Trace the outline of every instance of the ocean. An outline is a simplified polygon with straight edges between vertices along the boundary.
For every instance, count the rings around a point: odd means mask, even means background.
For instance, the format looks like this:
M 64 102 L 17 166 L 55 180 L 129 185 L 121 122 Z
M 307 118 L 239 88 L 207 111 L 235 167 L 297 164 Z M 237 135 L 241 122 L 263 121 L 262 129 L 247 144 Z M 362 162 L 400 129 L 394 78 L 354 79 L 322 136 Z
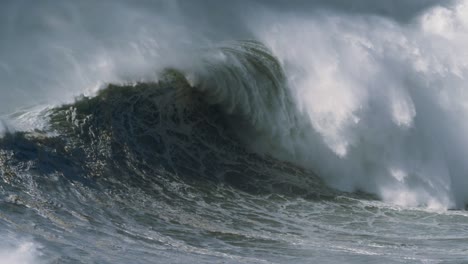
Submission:
M 1 1 L 0 7 L 0 264 L 105 263 L 468 263 L 468 136 L 468 95 L 465 82 L 468 76 L 468 0 L 397 0 L 313 1 L 245 0 L 233 1 L 197 0 L 13 1 Z

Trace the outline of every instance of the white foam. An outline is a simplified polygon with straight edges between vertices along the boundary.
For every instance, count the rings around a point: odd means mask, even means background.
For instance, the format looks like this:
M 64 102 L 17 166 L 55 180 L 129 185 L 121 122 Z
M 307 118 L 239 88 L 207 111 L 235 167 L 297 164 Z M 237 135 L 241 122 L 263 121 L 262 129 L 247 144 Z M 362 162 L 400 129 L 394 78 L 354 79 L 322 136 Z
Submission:
M 376 193 L 389 202 L 407 206 L 423 205 L 430 207 L 463 207 L 468 201 L 468 178 L 466 174 L 468 166 L 463 157 L 467 157 L 468 143 L 468 95 L 465 90 L 468 73 L 468 1 L 459 0 L 450 7 L 437 6 L 426 11 L 409 23 L 403 24 L 381 17 L 361 15 L 346 15 L 327 11 L 305 16 L 266 14 L 261 23 L 252 23 L 261 40 L 269 46 L 282 62 L 287 72 L 290 86 L 302 113 L 299 137 L 295 138 L 284 132 L 286 145 L 277 156 L 292 159 L 316 170 L 336 187 L 346 190 L 363 190 Z M 289 151 L 291 145 L 296 146 L 293 153 Z
M 0 248 L 0 264 L 36 264 L 40 263 L 37 257 L 41 255 L 38 250 L 40 248 L 35 243 L 29 242 L 24 242 L 14 247 L 4 248 Z

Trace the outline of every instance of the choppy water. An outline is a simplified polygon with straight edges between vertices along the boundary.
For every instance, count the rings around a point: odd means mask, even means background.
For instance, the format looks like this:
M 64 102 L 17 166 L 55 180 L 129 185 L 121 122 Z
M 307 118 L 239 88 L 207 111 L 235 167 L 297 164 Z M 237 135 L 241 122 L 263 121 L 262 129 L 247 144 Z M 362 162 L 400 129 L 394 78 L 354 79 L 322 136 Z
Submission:
M 6 1 L 0 4 L 0 237 L 0 263 L 406 263 L 468 263 L 468 195 L 466 121 L 468 116 L 465 79 L 468 75 L 468 20 L 467 1 L 294 1 L 238 1 L 232 3 L 202 0 L 138 2 Z

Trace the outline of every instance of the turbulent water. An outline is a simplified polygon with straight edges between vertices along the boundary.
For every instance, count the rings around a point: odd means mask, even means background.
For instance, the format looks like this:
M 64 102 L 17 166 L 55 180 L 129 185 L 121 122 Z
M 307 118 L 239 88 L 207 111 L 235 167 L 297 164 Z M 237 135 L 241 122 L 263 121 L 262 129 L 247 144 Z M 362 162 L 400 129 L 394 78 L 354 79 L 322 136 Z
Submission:
M 468 138 L 468 99 L 465 82 L 468 76 L 468 2 L 464 0 L 324 1 L 214 1 L 3 1 L 0 5 L 0 237 L 0 263 L 378 263 L 468 263 Z

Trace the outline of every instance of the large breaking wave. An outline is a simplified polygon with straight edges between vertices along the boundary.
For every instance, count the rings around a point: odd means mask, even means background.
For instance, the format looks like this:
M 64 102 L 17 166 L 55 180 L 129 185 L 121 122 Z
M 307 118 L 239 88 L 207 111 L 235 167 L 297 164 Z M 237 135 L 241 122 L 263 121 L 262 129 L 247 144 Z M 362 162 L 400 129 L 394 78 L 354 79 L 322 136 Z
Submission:
M 64 3 L 63 6 L 34 9 L 32 19 L 39 20 L 40 36 L 32 35 L 42 53 L 15 46 L 19 52 L 4 57 L 0 65 L 6 84 L 22 87 L 15 96 L 30 102 L 29 92 L 38 94 L 39 105 L 71 102 L 74 94 L 84 93 L 86 97 L 64 107 L 42 110 L 36 115 L 23 111 L 9 117 L 10 126 L 43 116 L 48 121 L 40 129 L 60 134 L 9 134 L 2 139 L 2 149 L 22 147 L 44 149 L 53 165 L 55 157 L 66 164 L 85 164 L 56 169 L 74 175 L 114 174 L 136 167 L 147 166 L 146 170 L 169 171 L 173 175 L 194 175 L 198 178 L 222 179 L 255 191 L 262 186 L 302 186 L 309 175 L 313 186 L 304 188 L 304 193 L 320 193 L 314 173 L 299 173 L 301 167 L 314 172 L 330 185 L 344 191 L 361 191 L 373 193 L 386 201 L 403 205 L 451 208 L 461 208 L 468 202 L 466 170 L 467 142 L 465 79 L 467 75 L 468 7 L 465 1 L 456 1 L 445 6 L 435 6 L 409 18 L 376 16 L 374 9 L 344 14 L 339 9 L 322 4 L 312 12 L 293 16 L 274 7 L 267 8 L 260 1 L 248 12 L 240 5 L 233 5 L 233 11 L 246 11 L 245 15 L 232 17 L 231 24 L 220 24 L 203 17 L 200 9 L 189 4 L 158 3 L 156 8 L 171 15 L 156 16 L 140 8 L 119 2 L 111 7 L 116 15 L 123 10 L 118 26 L 99 21 L 94 29 L 98 11 L 109 6 Z M 223 124 L 209 125 L 214 121 L 179 123 L 187 98 L 199 98 L 205 103 L 197 107 L 196 116 L 204 115 Z M 282 174 L 281 180 L 265 177 L 282 173 L 262 169 L 271 167 L 270 158 L 294 163 L 286 167 L 296 172 Z M 242 160 L 243 169 L 234 170 L 216 159 Z M 211 142 L 202 146 L 206 151 L 187 149 L 192 144 L 203 143 L 203 135 Z M 4 112 L 22 105 L 15 100 L 5 100 Z M 110 82 L 120 84 L 140 82 L 135 85 L 111 86 L 96 94 L 97 89 Z M 185 16 L 185 8 L 193 8 L 201 13 L 194 17 Z M 77 14 L 91 12 L 90 21 L 80 21 Z M 253 179 L 261 179 L 283 184 L 254 184 Z M 24 72 L 35 78 L 18 78 L 11 72 Z M 259 160 L 251 171 L 245 172 L 252 159 Z M 174 94 L 170 104 L 164 103 L 165 93 Z M 206 157 L 213 148 L 220 151 L 213 157 Z M 227 39 L 252 39 L 256 41 L 224 41 Z M 171 90 L 179 81 L 185 88 Z M 172 102 L 182 103 L 183 107 L 171 108 Z M 243 143 L 230 144 L 232 136 Z M 189 133 L 198 126 L 196 136 Z M 176 69 L 168 75 L 166 68 Z M 176 74 L 175 80 L 164 79 Z M 38 67 L 45 62 L 51 67 Z M 76 35 L 70 37 L 70 27 Z M 52 152 L 62 150 L 57 157 Z

